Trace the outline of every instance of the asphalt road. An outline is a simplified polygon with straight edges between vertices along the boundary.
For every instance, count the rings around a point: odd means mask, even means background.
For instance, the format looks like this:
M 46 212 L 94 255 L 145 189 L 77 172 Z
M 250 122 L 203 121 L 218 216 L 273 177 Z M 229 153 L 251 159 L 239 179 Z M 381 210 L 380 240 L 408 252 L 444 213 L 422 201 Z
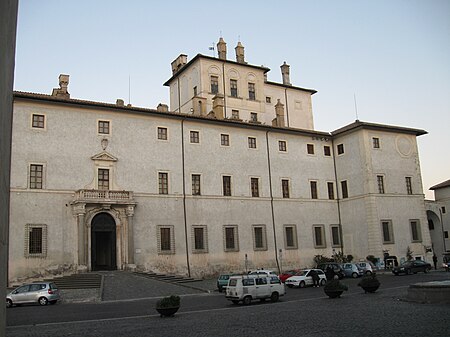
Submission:
M 7 336 L 215 336 L 269 336 L 273 335 L 292 336 L 450 336 L 450 327 L 447 323 L 450 316 L 450 305 L 421 304 L 404 301 L 407 288 L 410 283 L 450 279 L 450 273 L 434 272 L 434 273 L 406 276 L 380 275 L 381 287 L 375 294 L 364 294 L 360 288 L 356 286 L 358 280 L 346 279 L 349 289 L 340 299 L 328 299 L 321 288 L 287 289 L 287 294 L 277 303 L 255 303 L 249 306 L 233 305 L 220 293 L 186 295 L 182 297 L 180 311 L 172 318 L 160 318 L 154 309 L 156 298 L 152 299 L 78 304 L 59 304 L 52 306 L 24 306 L 7 309 Z

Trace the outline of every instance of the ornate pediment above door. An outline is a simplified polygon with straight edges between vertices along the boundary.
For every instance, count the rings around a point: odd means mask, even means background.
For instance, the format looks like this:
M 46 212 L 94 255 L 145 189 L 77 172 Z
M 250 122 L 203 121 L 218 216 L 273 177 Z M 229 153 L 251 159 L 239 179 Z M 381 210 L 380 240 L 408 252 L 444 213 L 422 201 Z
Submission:
M 108 161 L 115 162 L 119 160 L 114 156 L 106 151 L 103 151 L 91 157 L 92 160 L 97 161 Z

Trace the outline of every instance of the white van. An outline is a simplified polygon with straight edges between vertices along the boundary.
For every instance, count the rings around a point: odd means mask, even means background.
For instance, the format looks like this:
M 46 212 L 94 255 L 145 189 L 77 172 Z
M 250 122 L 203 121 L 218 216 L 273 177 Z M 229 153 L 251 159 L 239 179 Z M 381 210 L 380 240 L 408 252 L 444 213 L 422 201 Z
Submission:
M 262 301 L 269 298 L 274 302 L 278 301 L 279 297 L 285 295 L 285 287 L 284 285 L 277 276 L 255 275 L 244 275 L 240 276 L 234 276 L 230 277 L 226 290 L 226 298 L 236 304 L 237 304 L 241 301 L 246 305 L 250 304 L 252 300 L 258 299 Z

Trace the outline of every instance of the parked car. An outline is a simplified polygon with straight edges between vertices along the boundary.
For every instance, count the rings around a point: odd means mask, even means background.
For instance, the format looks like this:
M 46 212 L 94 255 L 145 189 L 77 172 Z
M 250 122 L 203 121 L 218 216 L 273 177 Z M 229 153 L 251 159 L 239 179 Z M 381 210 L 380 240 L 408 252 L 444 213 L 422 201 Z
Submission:
M 277 273 L 271 270 L 259 269 L 254 271 L 249 272 L 248 276 L 249 275 L 257 275 L 272 276 L 276 276 L 278 277 Z
M 392 271 L 394 275 L 405 274 L 410 274 L 419 272 L 423 272 L 426 273 L 431 270 L 431 264 L 421 260 L 410 260 L 412 261 L 407 261 L 403 263 L 399 266 L 392 269 Z
M 231 276 L 226 289 L 226 298 L 236 304 L 242 301 L 244 305 L 250 304 L 252 300 L 256 300 L 258 299 L 262 301 L 269 298 L 273 302 L 278 301 L 279 297 L 285 295 L 285 286 L 275 274 L 275 276 L 257 275 L 253 275 Z
M 377 271 L 378 268 L 371 262 L 369 261 L 363 261 L 365 262 L 360 262 L 356 263 L 358 266 L 359 267 L 363 270 L 365 274 L 370 274 L 376 271 Z
M 336 275 L 337 275 L 339 279 L 343 279 L 345 276 L 345 275 L 340 264 L 338 263 L 332 262 L 328 262 L 326 263 L 322 263 L 320 264 L 315 268 L 323 270 L 325 273 L 328 267 L 331 267 L 335 274 Z
M 361 276 L 364 275 L 364 270 L 359 267 L 358 266 L 356 263 L 343 263 L 342 266 L 343 271 L 346 277 L 349 277 L 356 278 Z
M 306 269 L 299 272 L 295 275 L 288 278 L 285 282 L 286 286 L 290 288 L 294 287 L 298 287 L 302 288 L 309 285 L 313 285 L 313 281 L 311 276 L 310 275 L 311 270 L 315 270 L 317 273 L 319 277 L 319 284 L 323 286 L 326 282 L 326 277 L 324 272 L 320 269 Z
M 220 274 L 217 280 L 217 287 L 219 292 L 222 292 L 227 285 L 229 280 L 230 276 L 236 275 L 238 274 Z
M 11 307 L 14 305 L 33 303 L 40 304 L 40 305 L 55 304 L 60 298 L 59 291 L 54 283 L 50 282 L 36 282 L 38 283 L 25 284 L 15 289 L 11 292 L 6 295 L 6 306 Z
M 287 279 L 292 276 L 301 271 L 300 269 L 294 269 L 292 270 L 288 270 L 279 275 L 280 280 L 284 283 L 286 280 Z

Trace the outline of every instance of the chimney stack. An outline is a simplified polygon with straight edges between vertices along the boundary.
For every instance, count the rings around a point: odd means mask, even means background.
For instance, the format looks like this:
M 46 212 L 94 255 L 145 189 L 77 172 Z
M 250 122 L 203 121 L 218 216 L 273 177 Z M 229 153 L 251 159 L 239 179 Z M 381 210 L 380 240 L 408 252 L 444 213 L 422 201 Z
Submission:
M 240 40 L 235 48 L 236 56 L 236 60 L 238 63 L 242 63 L 244 64 L 246 63 L 244 58 L 244 48 L 241 43 Z
M 272 120 L 272 125 L 274 126 L 283 127 L 285 126 L 284 113 L 284 106 L 280 101 L 278 98 L 277 103 L 275 106 L 276 118 Z
M 68 93 L 69 75 L 61 74 L 59 76 L 59 84 L 60 88 L 54 88 L 52 92 L 52 96 L 54 96 L 65 99 L 70 99 L 70 94 Z
M 217 44 L 218 58 L 224 60 L 226 60 L 227 56 L 227 53 L 226 44 L 222 37 L 220 37 L 219 41 Z
M 171 64 L 172 69 L 172 73 L 173 75 L 179 71 L 187 62 L 187 55 L 183 54 L 180 54 Z
M 283 65 L 280 66 L 282 75 L 282 80 L 284 85 L 292 85 L 290 82 L 290 66 L 284 62 Z

